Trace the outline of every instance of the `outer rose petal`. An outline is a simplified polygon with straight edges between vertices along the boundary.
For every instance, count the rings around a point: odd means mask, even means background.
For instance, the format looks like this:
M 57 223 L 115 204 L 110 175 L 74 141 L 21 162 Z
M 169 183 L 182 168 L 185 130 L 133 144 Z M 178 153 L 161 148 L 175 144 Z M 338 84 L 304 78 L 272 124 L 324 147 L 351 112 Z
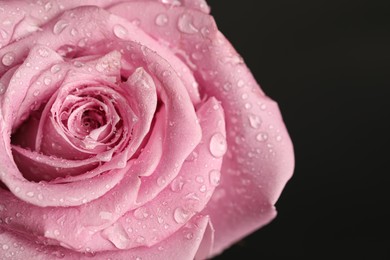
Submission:
M 276 103 L 264 95 L 257 83 L 245 65 L 230 44 L 218 31 L 212 18 L 203 13 L 181 8 L 166 9 L 157 5 L 128 3 L 117 5 L 128 12 L 120 12 L 120 8 L 110 9 L 130 20 L 135 18 L 141 10 L 147 10 L 148 15 L 140 18 L 140 27 L 146 32 L 156 38 L 169 43 L 171 48 L 181 49 L 188 57 L 189 66 L 193 68 L 197 80 L 202 88 L 203 94 L 213 96 L 222 101 L 227 121 L 228 153 L 225 157 L 223 168 L 221 189 L 216 189 L 215 200 L 210 202 L 206 212 L 212 216 L 211 220 L 218 219 L 215 223 L 216 237 L 214 254 L 220 251 L 255 229 L 270 221 L 276 215 L 273 206 L 287 181 L 291 176 L 294 165 L 294 159 L 291 141 L 282 120 Z M 157 28 L 152 18 L 161 13 L 165 14 L 179 26 L 169 26 L 162 28 Z M 231 214 L 220 214 L 227 211 Z M 221 197 L 225 198 L 219 201 Z
M 209 217 L 199 216 L 189 221 L 187 225 L 183 227 L 160 244 L 157 244 L 151 247 L 140 247 L 130 250 L 122 250 L 108 251 L 97 253 L 92 252 L 88 255 L 76 252 L 57 246 L 50 246 L 38 245 L 33 241 L 27 239 L 21 236 L 6 230 L 0 229 L 0 243 L 2 246 L 2 250 L 0 250 L 0 259 L 7 259 L 11 257 L 16 260 L 32 259 L 49 260 L 60 258 L 66 260 L 83 259 L 88 260 L 93 256 L 97 259 L 104 259 L 127 260 L 131 259 L 156 260 L 164 259 L 179 260 L 191 260 L 195 259 L 200 260 L 205 259 L 213 242 L 212 228 L 209 223 Z

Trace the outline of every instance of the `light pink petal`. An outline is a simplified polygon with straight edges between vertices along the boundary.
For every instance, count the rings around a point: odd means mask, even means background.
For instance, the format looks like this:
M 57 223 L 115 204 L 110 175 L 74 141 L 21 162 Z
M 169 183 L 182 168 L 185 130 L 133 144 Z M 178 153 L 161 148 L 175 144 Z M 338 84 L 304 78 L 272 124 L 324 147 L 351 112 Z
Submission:
M 150 247 L 141 247 L 129 250 L 122 250 L 108 251 L 97 253 L 91 251 L 85 254 L 69 250 L 59 246 L 53 246 L 41 244 L 37 244 L 32 240 L 24 236 L 0 228 L 0 242 L 3 246 L 0 252 L 0 257 L 6 259 L 12 256 L 15 259 L 32 259 L 49 260 L 59 258 L 66 260 L 81 259 L 87 260 L 92 258 L 103 259 L 112 259 L 125 260 L 129 259 L 158 260 L 162 259 L 181 260 L 191 260 L 195 259 L 200 260 L 205 259 L 202 257 L 208 248 L 204 246 L 207 242 L 212 241 L 212 229 L 209 223 L 209 218 L 206 216 L 200 216 L 193 219 L 184 227 L 179 230 L 160 244 Z
M 17 146 L 13 146 L 12 148 L 14 159 L 19 169 L 23 174 L 24 177 L 30 181 L 49 181 L 53 180 L 57 178 L 65 178 L 69 176 L 75 176 L 83 174 L 95 168 L 99 165 L 100 160 L 98 158 L 94 157 L 84 160 L 67 160 L 62 158 L 58 158 L 53 156 L 49 156 L 28 150 Z M 67 181 L 69 182 L 69 178 Z
M 190 96 L 193 103 L 196 104 L 200 102 L 197 84 L 192 74 L 184 63 L 172 53 L 172 51 L 146 34 L 132 23 L 96 7 L 87 6 L 89 7 L 80 7 L 60 15 L 57 19 L 49 22 L 43 26 L 42 31 L 37 32 L 1 49 L 0 50 L 0 57 L 12 55 L 13 59 L 13 64 L 18 64 L 22 61 L 34 44 L 44 44 L 65 56 L 74 57 L 84 51 L 90 50 L 90 44 L 106 40 L 111 38 L 136 41 L 156 51 L 166 59 L 170 61 L 170 63 L 181 78 Z M 0 62 L 0 75 L 10 68 Z M 58 31 L 54 30 L 61 24 L 62 30 Z M 77 35 L 73 31 L 78 30 Z
M 31 108 L 37 108 L 54 92 L 53 89 L 56 85 L 55 83 L 47 81 L 49 76 L 47 74 L 53 64 L 63 61 L 61 57 L 50 49 L 43 46 L 35 46 L 31 51 L 21 66 L 15 71 L 10 80 L 7 89 L 2 98 L 3 99 L 2 106 L 3 115 L 6 120 L 10 120 L 11 116 L 16 118 L 11 120 L 12 131 L 14 131 L 31 112 Z M 40 95 L 39 99 L 36 97 Z
M 219 182 L 223 153 L 226 146 L 221 150 L 215 147 L 215 138 L 222 138 L 218 141 L 226 145 L 223 112 L 216 100 L 212 98 L 203 105 L 197 113 L 202 129 L 202 140 L 195 150 L 198 157 L 187 160 L 183 165 L 178 176 L 171 182 L 169 187 L 160 192 L 157 197 L 144 205 L 128 212 L 113 224 L 101 232 L 101 235 L 96 234 L 93 240 L 86 245 L 93 250 L 111 250 L 112 246 L 107 248 L 105 241 L 110 241 L 115 248 L 122 249 L 134 248 L 140 246 L 151 246 L 165 239 L 182 227 L 192 217 L 203 210 L 210 198 Z
M 294 162 L 291 142 L 281 117 L 276 103 L 265 96 L 241 59 L 227 41 L 218 31 L 211 17 L 199 12 L 179 8 L 167 9 L 149 4 L 135 4 L 129 3 L 126 14 L 121 14 L 129 20 L 134 19 L 141 10 L 148 10 L 148 16 L 142 16 L 140 27 L 149 34 L 156 38 L 169 43 L 171 48 L 181 49 L 189 58 L 187 62 L 194 72 L 204 95 L 214 96 L 221 101 L 226 114 L 228 142 L 229 151 L 224 162 L 222 177 L 221 192 L 216 191 L 216 198 L 226 196 L 219 204 L 211 203 L 208 211 L 215 220 L 216 238 L 216 245 L 213 253 L 220 251 L 255 229 L 270 221 L 275 214 L 273 207 L 285 184 L 291 176 Z M 175 26 L 159 28 L 154 24 L 153 18 L 161 13 L 165 13 Z M 228 209 L 231 214 L 220 214 Z
M 101 7 L 107 7 L 124 0 L 63 0 L 44 2 L 40 1 L 18 0 L 9 1 L 1 0 L 0 3 L 1 10 L 0 15 L 0 21 L 2 21 L 2 26 L 0 30 L 0 48 L 10 43 L 27 35 L 41 30 L 41 26 L 54 18 L 54 17 L 67 10 L 84 5 L 93 5 Z M 69 25 L 68 23 L 57 24 L 57 30 L 58 30 Z M 77 30 L 72 33 L 77 34 Z

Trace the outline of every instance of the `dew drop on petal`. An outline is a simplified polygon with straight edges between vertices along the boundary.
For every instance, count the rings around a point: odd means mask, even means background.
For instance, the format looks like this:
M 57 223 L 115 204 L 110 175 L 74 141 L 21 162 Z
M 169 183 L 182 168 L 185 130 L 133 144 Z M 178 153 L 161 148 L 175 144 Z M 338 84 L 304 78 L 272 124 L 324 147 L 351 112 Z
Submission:
M 9 52 L 7 53 L 2 57 L 2 61 L 3 65 L 7 66 L 11 66 L 14 63 L 15 59 L 15 54 L 13 52 Z
M 252 114 L 251 113 L 248 117 L 249 123 L 252 128 L 257 129 L 259 128 L 262 122 L 259 116 Z
M 58 20 L 56 24 L 54 25 L 53 29 L 53 33 L 58 35 L 59 34 L 70 24 L 67 21 L 63 20 Z
M 160 187 L 165 185 L 166 181 L 167 180 L 163 177 L 162 176 L 158 177 L 157 181 L 157 185 L 160 186 Z
M 126 37 L 128 33 L 127 29 L 121 25 L 117 24 L 115 26 L 114 24 L 113 31 L 114 35 L 120 39 L 126 39 Z
M 50 70 L 53 74 L 54 74 L 58 73 L 61 69 L 60 65 L 56 64 L 52 66 Z
M 45 77 L 44 80 L 43 79 L 45 85 L 50 85 L 51 81 L 52 81 L 51 78 L 47 77 Z
M 43 48 L 39 48 L 38 51 L 37 50 L 39 56 L 44 57 L 48 57 L 49 55 L 49 51 L 47 49 Z
M 216 170 L 211 170 L 209 174 L 210 185 L 211 184 L 213 186 L 218 186 L 220 182 L 220 178 L 221 174 L 220 171 Z
M 185 234 L 185 238 L 188 240 L 191 240 L 193 237 L 194 236 L 192 232 L 188 232 L 190 233 Z
M 34 196 L 34 192 L 30 191 L 31 192 L 27 192 L 26 195 L 29 197 L 33 197 Z
M 211 153 L 214 157 L 219 158 L 223 156 L 226 152 L 227 148 L 227 144 L 226 139 L 222 133 L 215 133 L 211 138 L 209 146 L 209 149 Z
M 178 224 L 181 224 L 186 223 L 190 216 L 190 213 L 182 208 L 183 207 L 180 207 L 176 208 L 173 215 L 174 219 Z
M 256 140 L 260 142 L 266 141 L 268 138 L 268 134 L 266 133 L 258 133 L 256 136 Z
M 5 83 L 4 85 L 1 81 L 0 83 L 0 95 L 4 94 L 6 90 L 6 88 Z
M 199 176 L 196 176 L 195 180 L 197 181 L 195 182 L 202 183 L 204 182 L 204 180 L 203 176 L 197 175 Z
M 160 13 L 162 14 L 157 15 L 155 21 L 156 25 L 160 26 L 164 26 L 168 23 L 169 19 L 168 21 L 168 16 L 166 14 Z
M 181 32 L 189 34 L 193 34 L 198 32 L 198 30 L 193 24 L 193 17 L 189 14 L 185 13 L 181 15 L 178 20 L 178 27 Z
M 177 178 L 172 181 L 170 186 L 172 191 L 174 192 L 178 192 L 183 189 L 184 184 L 184 180 L 183 182 L 182 178 L 179 177 Z

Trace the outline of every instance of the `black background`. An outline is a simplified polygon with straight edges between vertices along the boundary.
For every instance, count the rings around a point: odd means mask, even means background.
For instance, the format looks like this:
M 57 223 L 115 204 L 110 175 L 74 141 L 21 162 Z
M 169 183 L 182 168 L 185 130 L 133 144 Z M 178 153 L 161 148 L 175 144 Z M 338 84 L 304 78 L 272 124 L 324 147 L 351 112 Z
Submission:
M 375 259 L 390 259 L 390 180 L 389 176 L 390 146 L 389 138 L 390 104 L 389 99 L 390 77 L 390 1 L 332 0 L 270 0 L 208 0 L 213 15 L 220 29 L 232 43 L 243 58 L 266 93 L 278 102 L 295 147 L 296 159 L 295 174 L 287 186 L 277 204 L 278 216 L 272 223 L 249 236 L 214 259 Z

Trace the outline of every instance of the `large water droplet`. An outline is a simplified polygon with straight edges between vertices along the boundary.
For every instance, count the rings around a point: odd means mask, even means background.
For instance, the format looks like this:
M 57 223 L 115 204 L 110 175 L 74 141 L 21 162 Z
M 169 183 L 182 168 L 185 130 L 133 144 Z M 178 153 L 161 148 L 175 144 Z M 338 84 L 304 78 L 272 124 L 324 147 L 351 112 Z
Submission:
M 209 174 L 210 185 L 211 184 L 213 186 L 218 186 L 220 182 L 220 178 L 221 174 L 220 171 L 216 170 L 211 170 Z
M 127 29 L 121 25 L 117 24 L 118 25 L 114 25 L 113 29 L 114 35 L 120 39 L 126 39 L 126 37 L 128 33 Z
M 179 177 L 173 180 L 170 187 L 173 192 L 178 192 L 182 189 L 184 185 L 184 181 L 183 181 L 182 177 L 179 176 Z
M 226 139 L 222 133 L 215 133 L 211 138 L 209 146 L 209 149 L 211 153 L 214 157 L 219 158 L 223 156 L 226 153 L 227 147 Z
M 181 15 L 178 20 L 178 27 L 181 32 L 189 34 L 193 34 L 198 32 L 198 30 L 193 24 L 193 17 L 189 14 L 185 13 Z
M 157 15 L 155 21 L 156 25 L 161 26 L 165 26 L 168 22 L 169 20 L 167 15 L 162 13 L 162 14 Z
M 3 56 L 2 61 L 3 65 L 7 66 L 11 66 L 14 63 L 15 59 L 15 54 L 13 52 L 9 52 L 7 53 Z
M 67 21 L 63 20 L 58 20 L 56 24 L 54 25 L 53 29 L 53 33 L 55 34 L 59 34 L 70 24 Z
M 189 212 L 185 210 L 181 207 L 179 207 L 175 209 L 174 214 L 173 216 L 175 221 L 179 224 L 181 224 L 186 223 L 190 216 L 190 212 Z
M 252 114 L 251 113 L 248 117 L 249 123 L 252 128 L 257 129 L 259 128 L 262 122 L 259 116 Z

